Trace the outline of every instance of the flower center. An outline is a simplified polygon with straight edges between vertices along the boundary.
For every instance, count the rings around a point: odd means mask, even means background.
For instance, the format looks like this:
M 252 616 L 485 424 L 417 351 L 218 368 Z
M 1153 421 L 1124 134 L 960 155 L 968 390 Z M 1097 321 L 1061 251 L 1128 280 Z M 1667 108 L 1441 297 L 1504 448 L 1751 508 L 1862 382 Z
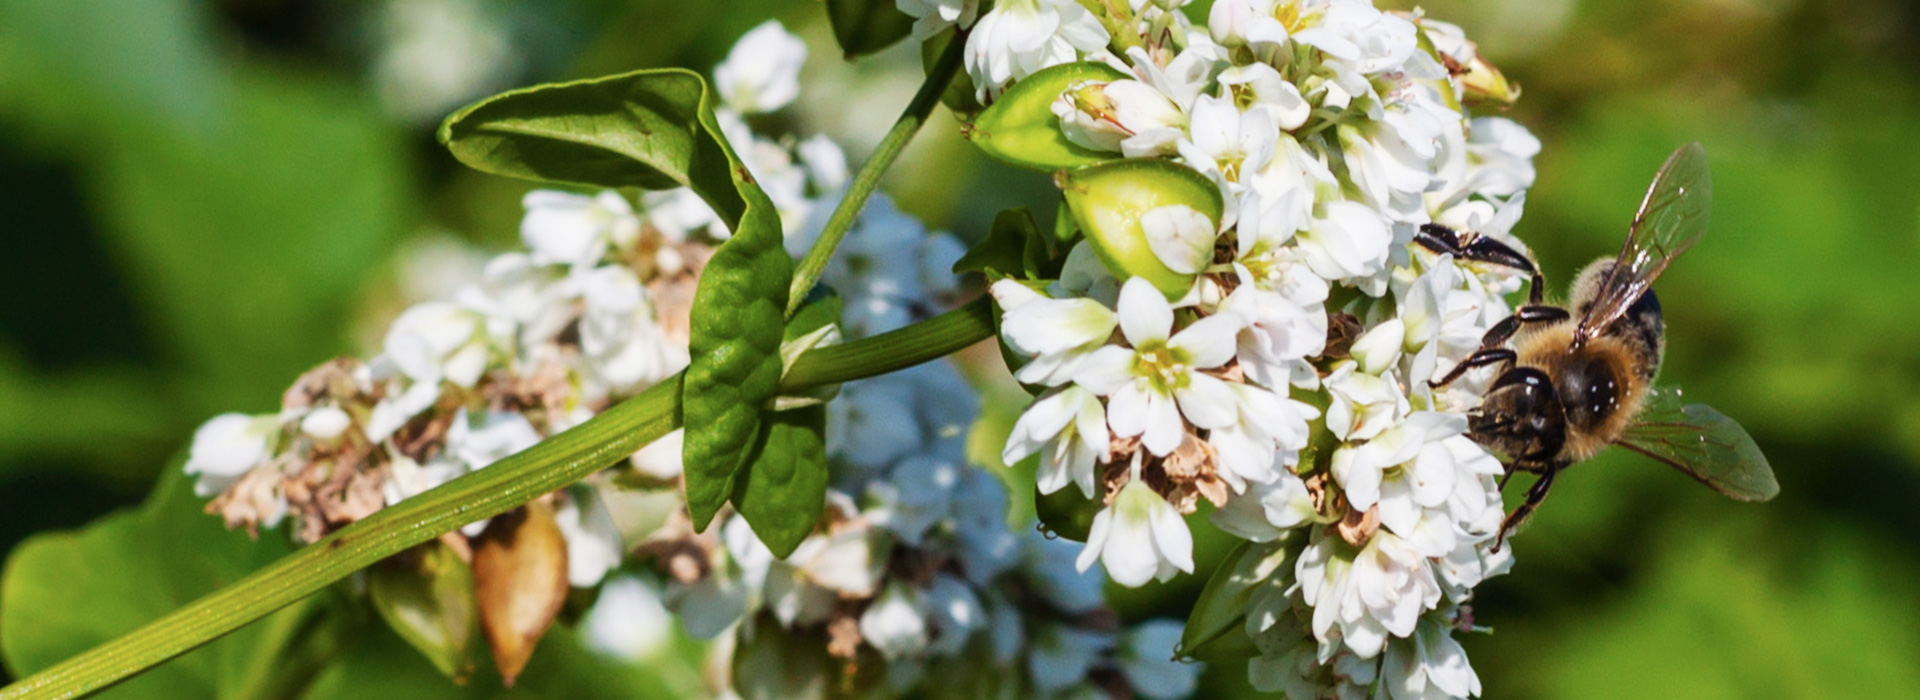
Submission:
M 1163 342 L 1155 341 L 1137 347 L 1134 371 L 1137 376 L 1147 379 L 1158 392 L 1167 393 L 1187 385 L 1190 359 L 1184 351 L 1172 347 Z

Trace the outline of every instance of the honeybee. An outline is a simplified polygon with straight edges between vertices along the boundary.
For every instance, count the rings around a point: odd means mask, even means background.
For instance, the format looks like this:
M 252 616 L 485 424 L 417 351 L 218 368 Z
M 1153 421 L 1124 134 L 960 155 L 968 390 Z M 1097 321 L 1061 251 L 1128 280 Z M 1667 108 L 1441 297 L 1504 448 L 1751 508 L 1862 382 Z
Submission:
M 1504 456 L 1507 478 L 1519 470 L 1539 475 L 1521 504 L 1504 518 L 1493 551 L 1540 506 L 1560 471 L 1592 457 L 1613 444 L 1669 465 L 1737 501 L 1766 501 L 1780 490 L 1767 460 L 1747 432 L 1733 420 L 1702 404 L 1682 404 L 1679 391 L 1654 386 L 1665 348 L 1664 321 L 1652 284 L 1674 259 L 1693 246 L 1707 229 L 1712 182 L 1704 150 L 1695 142 L 1677 149 L 1660 168 L 1633 220 L 1620 254 L 1586 265 L 1572 285 L 1569 308 L 1543 303 L 1543 278 L 1531 259 L 1498 241 L 1429 224 L 1415 237 L 1425 248 L 1459 258 L 1512 267 L 1530 275 L 1529 301 L 1485 333 L 1479 349 L 1431 385 L 1444 387 L 1474 367 L 1504 367 L 1488 388 L 1481 406 L 1469 414 L 1469 437 Z

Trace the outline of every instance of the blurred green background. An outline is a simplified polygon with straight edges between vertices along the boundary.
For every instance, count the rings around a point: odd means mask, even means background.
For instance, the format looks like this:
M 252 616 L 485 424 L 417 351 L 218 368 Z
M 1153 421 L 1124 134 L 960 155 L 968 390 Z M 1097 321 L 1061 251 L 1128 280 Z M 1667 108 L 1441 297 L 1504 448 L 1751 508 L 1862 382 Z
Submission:
M 1772 458 L 1784 495 L 1765 506 L 1734 504 L 1653 463 L 1616 453 L 1570 472 L 1517 546 L 1517 568 L 1483 587 L 1475 620 L 1498 631 L 1465 642 L 1490 698 L 1910 696 L 1920 677 L 1920 361 L 1920 285 L 1910 280 L 1920 255 L 1920 8 L 1893 0 L 1828 4 L 1804 0 L 1498 0 L 1421 3 L 1432 16 L 1458 22 L 1526 93 L 1510 114 L 1545 141 L 1527 216 L 1517 230 L 1560 284 L 1589 259 L 1615 251 L 1646 182 L 1671 147 L 1699 139 L 1712 157 L 1716 182 L 1713 233 L 1659 282 L 1671 336 L 1664 381 L 1744 422 Z M 711 67 L 742 32 L 772 15 L 813 45 L 800 105 L 779 118 L 804 132 L 828 131 L 861 158 L 919 82 L 917 62 L 909 49 L 852 64 L 839 60 L 816 0 L 689 2 L 678 0 L 203 0 L 0 0 L 0 363 L 0 553 L 34 532 L 71 528 L 142 498 L 200 421 L 222 411 L 268 412 L 297 373 L 336 354 L 366 353 L 405 292 L 403 268 L 428 241 L 456 238 L 501 250 L 514 240 L 523 184 L 465 172 L 431 138 L 438 117 L 464 102 L 511 86 L 653 66 Z M 887 185 L 906 209 L 971 240 L 1003 206 L 1052 207 L 1047 180 L 986 163 L 959 142 L 955 121 L 938 116 Z M 1138 616 L 1183 609 L 1204 578 L 1122 596 L 1122 610 Z M 1207 674 L 1210 696 L 1248 693 L 1237 664 Z

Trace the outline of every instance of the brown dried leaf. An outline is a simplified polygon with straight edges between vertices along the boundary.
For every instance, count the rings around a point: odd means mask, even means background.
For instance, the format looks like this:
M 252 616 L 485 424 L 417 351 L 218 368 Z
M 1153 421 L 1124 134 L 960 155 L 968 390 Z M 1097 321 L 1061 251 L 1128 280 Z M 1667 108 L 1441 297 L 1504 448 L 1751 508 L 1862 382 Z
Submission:
M 504 684 L 511 687 L 563 605 L 568 591 L 566 542 L 547 503 L 536 501 L 519 510 L 496 517 L 476 543 L 473 559 L 476 596 L 480 606 L 481 623 Z

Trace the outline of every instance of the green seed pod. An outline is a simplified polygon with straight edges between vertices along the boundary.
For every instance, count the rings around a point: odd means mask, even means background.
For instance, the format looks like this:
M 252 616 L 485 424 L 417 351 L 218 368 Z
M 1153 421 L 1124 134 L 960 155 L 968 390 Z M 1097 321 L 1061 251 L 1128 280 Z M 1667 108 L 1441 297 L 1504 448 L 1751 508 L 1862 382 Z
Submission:
M 1014 166 L 1043 171 L 1084 166 L 1120 159 L 1121 153 L 1091 150 L 1067 140 L 1052 105 L 1073 82 L 1086 80 L 1107 81 L 1127 79 L 1132 77 L 1102 63 L 1082 62 L 1051 67 L 1029 76 L 1014 84 L 975 119 L 965 133 L 968 138 L 990 156 Z
M 1185 205 L 1217 224 L 1223 214 L 1224 203 L 1217 187 L 1198 172 L 1170 161 L 1132 159 L 1058 173 L 1055 178 L 1080 228 L 1098 256 L 1118 277 L 1137 276 L 1144 278 L 1173 301 L 1187 294 L 1196 275 L 1177 272 L 1162 262 L 1149 245 L 1140 221 L 1149 212 L 1164 206 Z

